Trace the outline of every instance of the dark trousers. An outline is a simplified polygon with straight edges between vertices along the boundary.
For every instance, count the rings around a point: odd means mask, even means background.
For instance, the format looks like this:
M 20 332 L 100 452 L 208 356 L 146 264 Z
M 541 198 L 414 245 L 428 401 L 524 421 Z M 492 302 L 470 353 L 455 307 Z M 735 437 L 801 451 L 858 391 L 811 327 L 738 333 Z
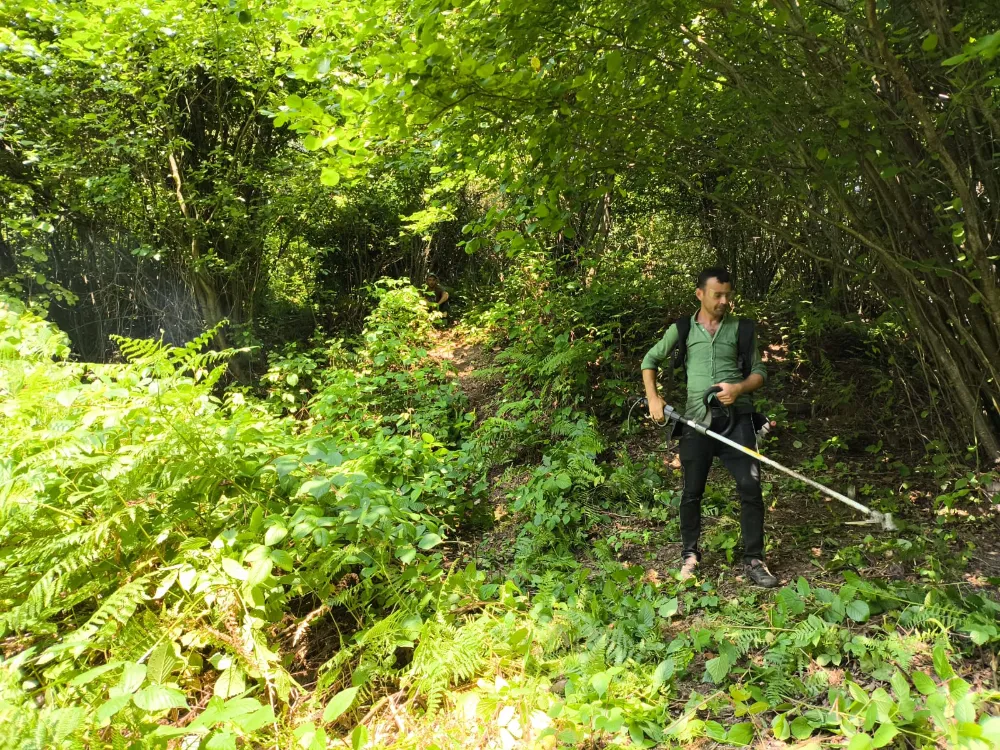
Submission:
M 764 559 L 764 508 L 760 479 L 760 462 L 735 449 L 701 434 L 685 425 L 680 444 L 680 456 L 683 472 L 684 485 L 680 507 L 680 527 L 683 547 L 682 556 L 695 555 L 700 559 L 699 540 L 701 529 L 701 503 L 712 462 L 717 454 L 735 480 L 741 503 L 741 529 L 744 548 L 744 562 L 754 559 Z M 755 437 L 750 413 L 740 416 L 736 426 L 727 437 L 741 445 L 755 449 Z M 716 418 L 713 427 L 721 428 L 724 423 Z

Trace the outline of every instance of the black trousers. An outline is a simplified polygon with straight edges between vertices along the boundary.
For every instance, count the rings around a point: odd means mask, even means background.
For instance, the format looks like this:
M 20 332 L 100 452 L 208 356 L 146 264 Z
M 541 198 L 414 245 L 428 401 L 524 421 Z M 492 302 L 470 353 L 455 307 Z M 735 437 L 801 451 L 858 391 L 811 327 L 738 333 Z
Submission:
M 741 503 L 741 514 L 740 518 L 745 562 L 755 559 L 764 559 L 764 508 L 760 479 L 760 463 L 755 459 L 685 426 L 681 439 L 679 452 L 682 466 L 684 485 L 680 507 L 680 527 L 683 547 L 682 556 L 695 555 L 700 559 L 699 541 L 701 530 L 701 503 L 712 462 L 716 454 L 735 480 Z M 750 413 L 739 416 L 736 426 L 727 437 L 741 445 L 755 449 L 756 442 Z M 723 427 L 722 420 L 714 419 L 713 429 Z

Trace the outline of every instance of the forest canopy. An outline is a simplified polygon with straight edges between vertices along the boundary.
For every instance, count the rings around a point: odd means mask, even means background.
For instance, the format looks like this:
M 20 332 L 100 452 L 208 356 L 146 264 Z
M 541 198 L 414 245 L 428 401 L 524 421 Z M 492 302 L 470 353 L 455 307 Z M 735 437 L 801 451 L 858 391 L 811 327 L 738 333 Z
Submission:
M 995 0 L 575 0 L 4 0 L 0 23 L 0 747 L 258 747 L 637 746 L 724 745 L 989 748 L 1000 744 L 997 683 L 1000 455 L 1000 9 Z M 784 585 L 773 597 L 749 590 L 738 570 L 739 508 L 727 483 L 706 495 L 706 547 L 716 559 L 697 585 L 676 579 L 680 467 L 665 433 L 638 416 L 642 357 L 672 321 L 695 311 L 694 278 L 709 265 L 731 271 L 738 315 L 752 318 L 768 379 L 754 406 L 780 424 L 760 449 L 902 521 L 895 537 L 847 525 L 851 513 L 785 476 L 765 476 L 768 552 Z M 666 396 L 683 401 L 682 388 L 664 372 Z

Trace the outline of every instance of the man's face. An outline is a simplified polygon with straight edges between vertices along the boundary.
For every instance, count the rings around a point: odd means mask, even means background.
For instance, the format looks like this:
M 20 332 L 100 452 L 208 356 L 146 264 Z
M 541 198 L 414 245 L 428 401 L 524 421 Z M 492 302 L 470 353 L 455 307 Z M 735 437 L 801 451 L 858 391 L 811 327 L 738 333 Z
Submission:
M 730 283 L 721 283 L 715 278 L 710 278 L 703 289 L 699 287 L 696 291 L 696 295 L 704 308 L 715 317 L 722 317 L 729 309 L 732 302 L 732 287 Z

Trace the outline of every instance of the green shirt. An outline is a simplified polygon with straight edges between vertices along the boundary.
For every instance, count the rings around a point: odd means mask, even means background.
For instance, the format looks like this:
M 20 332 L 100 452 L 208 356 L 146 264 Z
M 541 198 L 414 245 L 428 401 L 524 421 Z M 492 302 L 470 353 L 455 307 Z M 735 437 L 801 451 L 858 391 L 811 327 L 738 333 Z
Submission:
M 685 364 L 687 376 L 687 401 L 684 413 L 685 417 L 705 424 L 709 421 L 703 398 L 705 391 L 719 382 L 740 383 L 745 379 L 738 365 L 738 317 L 725 316 L 713 337 L 693 316 L 687 343 L 687 355 Z M 649 350 L 642 361 L 641 369 L 657 369 L 662 361 L 669 356 L 678 340 L 677 324 L 672 324 L 667 330 L 661 340 Z M 766 380 L 766 371 L 760 357 L 755 336 L 751 346 L 752 358 L 751 373 L 756 373 Z M 734 405 L 738 412 L 748 412 L 752 410 L 752 403 L 748 393 L 739 397 Z

